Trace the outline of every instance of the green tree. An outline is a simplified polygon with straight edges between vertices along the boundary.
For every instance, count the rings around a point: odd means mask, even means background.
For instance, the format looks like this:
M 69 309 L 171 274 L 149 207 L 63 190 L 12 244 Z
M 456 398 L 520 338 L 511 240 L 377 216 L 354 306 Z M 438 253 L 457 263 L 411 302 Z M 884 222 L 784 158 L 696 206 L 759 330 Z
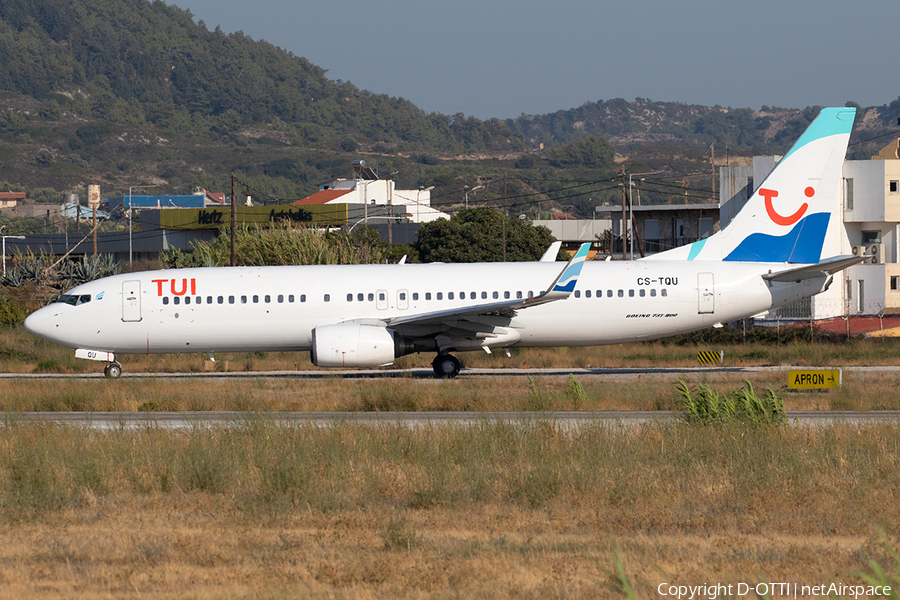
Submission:
M 506 244 L 506 261 L 537 261 L 555 239 L 546 227 L 534 227 L 529 220 L 513 219 L 491 208 L 475 208 L 461 211 L 449 220 L 442 219 L 425 224 L 420 229 L 415 247 L 421 262 L 437 262 L 458 263 L 503 261 L 504 251 L 504 228 Z
M 605 169 L 611 166 L 614 160 L 615 150 L 605 137 L 598 135 L 589 135 L 577 141 L 549 149 L 546 154 L 548 161 L 554 166 L 559 168 L 588 167 L 598 169 Z

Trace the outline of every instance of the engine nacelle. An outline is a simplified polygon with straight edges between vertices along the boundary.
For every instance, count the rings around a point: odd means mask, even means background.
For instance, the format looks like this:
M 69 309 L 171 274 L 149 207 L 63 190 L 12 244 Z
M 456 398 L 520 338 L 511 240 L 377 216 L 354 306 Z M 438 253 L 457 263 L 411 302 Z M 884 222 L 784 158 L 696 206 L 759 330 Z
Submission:
M 383 327 L 374 325 L 362 325 L 353 323 L 318 326 L 312 332 L 311 362 L 317 366 L 328 367 L 365 367 L 384 366 L 392 364 L 396 356 L 395 334 Z

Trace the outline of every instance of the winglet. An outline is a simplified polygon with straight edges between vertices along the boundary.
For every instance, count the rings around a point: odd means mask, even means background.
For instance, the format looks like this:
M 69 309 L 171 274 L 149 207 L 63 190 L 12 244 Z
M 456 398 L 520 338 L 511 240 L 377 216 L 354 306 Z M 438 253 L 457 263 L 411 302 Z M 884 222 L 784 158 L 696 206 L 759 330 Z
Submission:
M 562 243 L 561 241 L 554 241 L 548 248 L 539 260 L 539 262 L 555 262 L 560 248 Z
M 584 243 L 570 260 L 565 267 L 550 286 L 549 291 L 542 295 L 542 299 L 546 301 L 566 298 L 571 294 L 575 287 L 590 248 L 591 243 Z

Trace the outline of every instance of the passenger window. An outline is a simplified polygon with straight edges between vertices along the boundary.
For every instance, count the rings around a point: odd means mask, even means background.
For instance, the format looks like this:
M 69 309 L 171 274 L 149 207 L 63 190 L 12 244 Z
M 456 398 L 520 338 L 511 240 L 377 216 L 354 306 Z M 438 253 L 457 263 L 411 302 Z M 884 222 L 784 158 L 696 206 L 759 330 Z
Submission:
M 229 304 L 234 304 L 235 302 L 235 297 L 233 296 L 229 296 L 228 299 Z
M 324 297 L 324 302 L 330 302 L 330 294 L 325 294 Z
M 631 288 L 628 292 L 629 297 L 634 297 L 634 290 L 632 289 Z
M 209 304 L 213 304 L 213 298 L 212 296 L 208 296 L 206 300 L 206 303 Z
M 504 299 L 510 299 L 511 295 L 509 291 L 505 291 L 504 294 Z
M 646 292 L 645 289 L 640 289 L 639 292 L 640 297 L 645 297 Z
M 481 298 L 483 299 L 487 299 L 487 293 L 486 291 L 482 291 L 481 294 Z
M 528 298 L 533 298 L 534 296 L 533 291 L 529 290 L 528 293 Z
M 407 296 L 405 292 L 401 292 L 399 296 L 399 297 L 401 301 L 405 301 L 407 297 Z
M 217 303 L 219 304 L 223 304 L 224 302 L 224 297 L 222 296 L 218 296 L 217 299 Z
M 443 296 L 441 292 L 437 292 L 439 293 L 436 293 L 436 299 L 438 300 L 442 300 L 443 298 Z
M 254 304 L 259 302 L 259 296 L 257 295 L 253 295 L 252 299 Z
M 169 298 L 167 297 L 163 297 L 162 300 L 163 305 L 168 305 L 169 303 Z
M 611 290 L 607 290 L 607 297 L 613 297 L 613 290 L 609 289 Z M 621 296 L 621 292 L 619 295 Z
M 580 298 L 581 294 L 581 292 L 579 291 L 575 291 L 574 294 L 575 298 Z
M 373 293 L 369 293 L 367 297 L 368 301 L 374 301 L 374 295 Z
M 429 292 L 425 293 L 425 299 L 426 301 L 430 301 L 431 299 L 431 294 L 432 293 Z
M 180 304 L 180 297 L 176 296 L 173 299 L 173 303 L 176 305 Z
M 454 300 L 454 292 L 448 292 L 448 296 L 447 294 L 448 300 Z
M 475 299 L 477 298 L 477 293 L 475 292 L 471 292 L 470 295 L 470 299 L 474 300 Z
M 602 298 L 602 290 L 596 290 L 596 297 L 598 298 Z
M 279 303 L 283 303 L 284 301 L 284 296 L 282 295 L 278 295 L 277 298 L 277 302 Z
M 619 288 L 617 296 L 621 298 L 624 297 L 624 292 L 621 288 L 620 290 Z
M 499 299 L 499 293 L 496 291 L 494 291 L 492 295 L 493 299 Z
M 246 304 L 248 300 L 247 296 L 246 295 L 242 295 L 240 298 L 242 304 Z
M 667 295 L 667 291 L 666 289 L 662 289 L 661 292 L 661 296 L 666 297 Z
M 353 295 L 352 293 L 348 293 L 346 297 L 348 303 L 353 301 Z
M 270 303 L 271 301 L 271 296 L 269 295 L 265 295 L 264 299 L 265 303 Z
M 416 292 L 415 291 L 412 295 L 413 302 L 414 301 L 418 301 L 419 297 L 419 294 Z
M 300 297 L 300 301 L 301 303 L 305 303 L 306 301 L 306 296 L 305 294 L 301 294 Z M 293 296 L 290 296 L 289 299 L 290 302 L 293 302 Z
M 380 292 L 378 295 L 379 302 L 380 301 L 384 301 L 386 300 L 386 296 L 384 292 Z
M 586 290 L 585 293 L 585 297 L 587 298 L 591 298 L 591 290 Z
M 657 294 L 655 289 L 651 289 L 650 291 L 650 295 L 651 297 L 655 297 Z
M 184 300 L 185 300 L 185 304 L 187 305 L 191 304 L 191 297 L 187 296 Z
M 361 293 L 358 293 L 357 296 L 357 301 L 361 301 L 360 302 L 364 301 L 365 296 Z
M 523 294 L 521 291 L 517 291 L 516 293 L 516 297 L 517 299 L 521 299 L 523 298 Z

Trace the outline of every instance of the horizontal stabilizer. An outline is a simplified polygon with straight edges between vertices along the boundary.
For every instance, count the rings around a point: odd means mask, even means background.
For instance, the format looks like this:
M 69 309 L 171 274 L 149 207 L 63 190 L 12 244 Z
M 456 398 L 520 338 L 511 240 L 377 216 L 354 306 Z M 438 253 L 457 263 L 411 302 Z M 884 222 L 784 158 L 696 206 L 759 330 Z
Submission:
M 839 256 L 822 261 L 818 263 L 766 274 L 761 277 L 766 280 L 774 282 L 792 282 L 797 283 L 807 279 L 811 279 L 819 277 L 823 274 L 831 275 L 849 267 L 863 262 L 873 257 L 870 256 Z

